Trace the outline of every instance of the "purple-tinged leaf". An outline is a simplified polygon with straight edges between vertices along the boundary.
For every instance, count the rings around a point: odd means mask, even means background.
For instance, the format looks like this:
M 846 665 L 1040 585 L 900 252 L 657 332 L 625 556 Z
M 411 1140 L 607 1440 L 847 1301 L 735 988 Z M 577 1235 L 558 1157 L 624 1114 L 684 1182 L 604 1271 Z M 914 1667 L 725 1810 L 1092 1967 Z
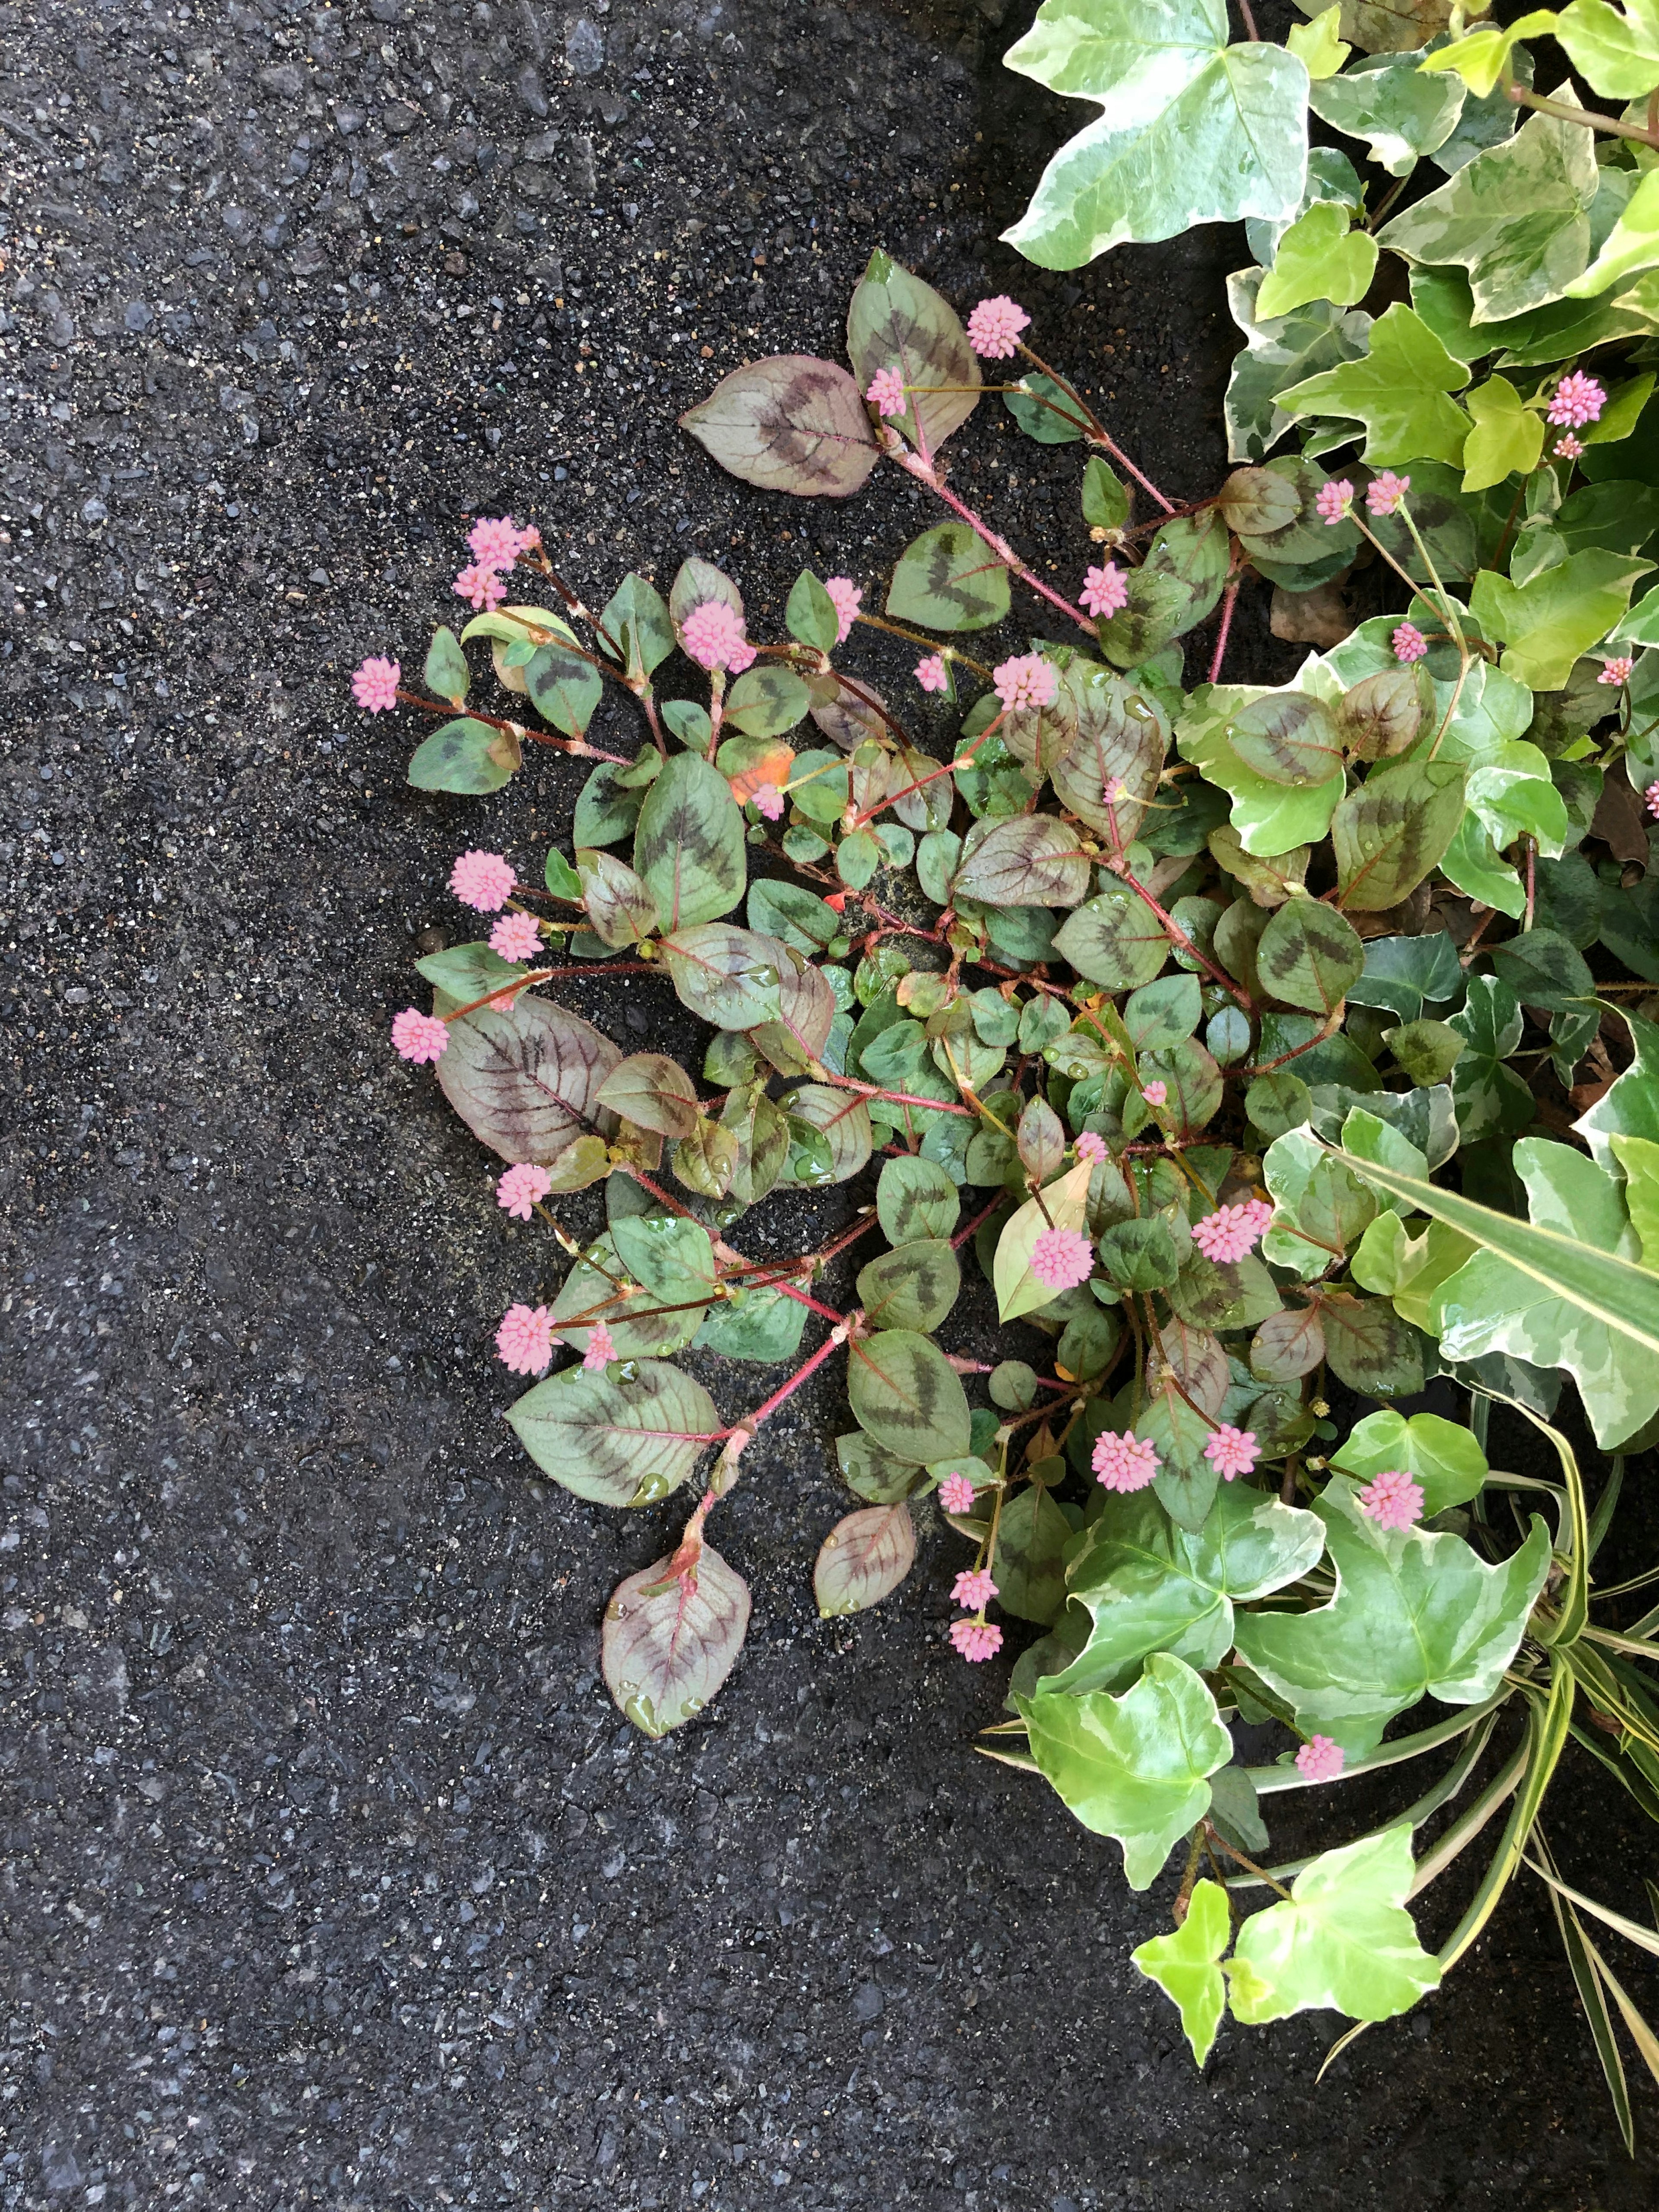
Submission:
M 761 488 L 805 496 L 845 497 L 862 489 L 879 454 L 866 412 L 853 378 L 836 364 L 804 355 L 770 356 L 730 374 L 707 398 L 681 416 L 680 423 L 729 472 Z
M 715 1550 L 704 1544 L 694 1571 L 664 1583 L 668 1559 L 621 1582 L 605 1609 L 601 1643 L 602 1667 L 607 1688 L 627 1718 L 650 1737 L 659 1738 L 700 1713 L 727 1678 L 742 1647 L 750 1612 L 747 1584 Z
M 828 1618 L 868 1609 L 890 1593 L 908 1576 L 915 1559 L 915 1545 L 914 1527 L 908 1504 L 902 1502 L 860 1510 L 841 1519 L 823 1541 L 814 1568 L 814 1592 L 821 1617 Z

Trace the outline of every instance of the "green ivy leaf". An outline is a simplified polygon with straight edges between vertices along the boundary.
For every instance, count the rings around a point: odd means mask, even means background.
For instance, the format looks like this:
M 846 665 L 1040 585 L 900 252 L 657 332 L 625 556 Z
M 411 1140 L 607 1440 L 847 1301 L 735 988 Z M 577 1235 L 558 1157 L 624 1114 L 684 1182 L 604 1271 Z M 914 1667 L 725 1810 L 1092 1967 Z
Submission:
M 1358 1422 L 1332 1456 L 1332 1465 L 1363 1484 L 1385 1470 L 1402 1470 L 1421 1484 L 1424 1492 L 1423 1518 L 1432 1519 L 1452 1506 L 1462 1504 L 1479 1494 L 1489 1470 L 1487 1458 L 1471 1431 L 1433 1414 L 1419 1413 L 1408 1417 L 1391 1409 L 1372 1413 Z
M 1154 10 L 1126 0 L 1044 0 L 1031 30 L 1005 55 L 1006 65 L 1064 95 L 1097 101 L 1103 112 L 1052 159 L 1023 220 L 1003 235 L 1030 259 L 1048 268 L 1075 268 L 1122 241 L 1158 241 L 1203 222 L 1291 217 L 1301 198 L 1306 168 L 1307 70 L 1300 59 L 1271 43 L 1231 46 L 1224 0 L 1167 0 Z
M 1145 1977 L 1155 1982 L 1177 2007 L 1196 2063 L 1201 2068 L 1212 2049 L 1225 2007 L 1225 1982 L 1218 1962 L 1229 1944 L 1231 1923 L 1227 1893 L 1220 1885 L 1206 1878 L 1196 1884 L 1188 1900 L 1186 1920 L 1174 1933 L 1145 1942 L 1130 1954 L 1132 1960 Z
M 1295 1708 L 1298 1728 L 1332 1735 L 1352 1758 L 1367 1755 L 1379 1741 L 1388 1720 L 1430 1693 L 1448 1705 L 1475 1705 L 1492 1693 L 1516 1651 L 1551 1559 L 1548 1530 L 1536 1516 L 1523 1547 L 1501 1565 L 1489 1566 L 1456 1534 L 1382 1528 L 1359 1509 L 1350 1479 L 1334 1475 L 1313 1509 L 1325 1524 L 1328 1548 L 1339 1579 L 1331 1603 L 1299 1614 L 1255 1613 L 1239 1619 L 1237 1640 L 1239 1656 Z
M 1510 70 L 1515 49 L 1522 40 L 1552 31 L 1560 19 L 1549 10 L 1533 10 L 1504 28 L 1486 25 L 1424 57 L 1418 64 L 1424 72 L 1455 71 L 1480 99 L 1488 97 Z
M 1350 228 L 1349 210 L 1334 201 L 1316 201 L 1280 238 L 1272 268 L 1257 293 L 1256 311 L 1262 319 L 1284 315 L 1316 300 L 1328 300 L 1349 307 L 1364 298 L 1375 275 L 1378 248 L 1368 232 Z
M 1625 614 L 1635 580 L 1652 568 L 1655 563 L 1591 547 L 1572 554 L 1520 586 L 1489 568 L 1478 573 L 1471 597 L 1472 611 L 1486 633 L 1507 645 L 1500 665 L 1504 671 L 1536 690 L 1554 690 L 1565 684 L 1576 660 L 1616 626 Z
M 1294 1881 L 1290 1899 L 1245 1920 L 1228 1967 L 1232 2008 L 1239 2021 L 1254 2026 L 1307 2009 L 1334 2008 L 1357 2020 L 1383 2020 L 1407 2010 L 1440 1981 L 1441 1964 L 1421 1948 L 1406 1905 L 1415 1873 L 1407 1824 L 1321 1854 Z
M 1240 1485 L 1219 1488 L 1200 1529 L 1190 1532 L 1177 1526 L 1156 1498 L 1146 1493 L 1108 1498 L 1067 1571 L 1069 1590 L 1091 1616 L 1089 1639 L 1069 1666 L 1048 1680 L 1044 1692 L 1120 1692 L 1135 1680 L 1148 1653 L 1166 1650 L 1201 1671 L 1216 1666 L 1234 1644 L 1234 1602 L 1259 1599 L 1299 1579 L 1316 1565 L 1324 1549 L 1324 1528 L 1315 1516 Z
M 1421 74 L 1421 49 L 1379 58 L 1314 84 L 1309 100 L 1314 113 L 1347 135 L 1365 140 L 1373 160 L 1393 177 L 1407 177 L 1420 156 L 1434 152 L 1444 143 L 1460 119 L 1467 89 L 1458 77 Z
M 1597 92 L 1611 99 L 1634 100 L 1659 87 L 1659 21 L 1649 0 L 1632 0 L 1627 8 L 1614 8 L 1606 0 L 1571 0 L 1557 17 L 1538 19 L 1540 29 L 1547 22 L 1577 69 Z
M 1462 489 L 1468 494 L 1502 483 L 1511 472 L 1527 475 L 1536 466 L 1546 431 L 1541 412 L 1523 406 L 1519 395 L 1508 380 L 1494 374 L 1484 384 L 1468 392 L 1465 403 L 1474 422 L 1464 448 Z
M 1207 1812 L 1212 1797 L 1207 1777 L 1229 1761 L 1233 1746 L 1219 1720 L 1213 1697 L 1199 1675 L 1179 1659 L 1157 1651 L 1148 1658 L 1144 1676 L 1121 1698 L 1097 1692 L 1077 1696 L 1039 1694 L 1014 1700 L 1029 1729 L 1031 1756 L 1070 1810 L 1086 1828 L 1121 1841 L 1127 1878 L 1133 1889 L 1146 1889 L 1157 1876 L 1175 1843 Z
M 1468 383 L 1468 367 L 1451 356 L 1425 323 L 1412 310 L 1397 302 L 1371 325 L 1369 352 L 1363 357 L 1306 380 L 1279 395 L 1279 404 L 1292 418 L 1332 416 L 1357 419 L 1367 430 L 1363 459 L 1374 467 L 1432 459 L 1459 463 L 1471 425 L 1468 414 L 1447 395 Z

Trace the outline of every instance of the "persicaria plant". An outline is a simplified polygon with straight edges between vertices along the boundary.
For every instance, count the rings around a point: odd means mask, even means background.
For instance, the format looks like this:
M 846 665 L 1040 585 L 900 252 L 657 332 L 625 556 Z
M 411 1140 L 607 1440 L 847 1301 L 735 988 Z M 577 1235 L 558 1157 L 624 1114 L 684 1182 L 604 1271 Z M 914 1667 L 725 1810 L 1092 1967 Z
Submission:
M 1659 1938 L 1563 1885 L 1539 1820 L 1547 1782 L 1572 1741 L 1659 1808 L 1659 1711 L 1643 1674 L 1659 1617 L 1602 1620 L 1589 1577 L 1624 1464 L 1659 1413 L 1659 1032 L 1620 962 L 1646 896 L 1620 851 L 1653 765 L 1639 704 L 1655 688 L 1632 652 L 1584 659 L 1629 599 L 1608 584 L 1600 629 L 1510 611 L 1533 589 L 1462 556 L 1513 537 L 1499 515 L 1486 538 L 1401 436 L 1328 474 L 1312 454 L 1243 464 L 1208 498 L 1176 511 L 1000 297 L 969 315 L 878 252 L 851 301 L 848 369 L 794 355 L 739 369 L 684 419 L 716 460 L 757 485 L 844 498 L 902 471 L 946 510 L 877 578 L 799 576 L 777 627 L 752 619 L 730 576 L 690 559 L 665 597 L 635 574 L 595 608 L 514 521 L 479 522 L 454 589 L 477 611 L 459 635 L 438 629 L 417 688 L 382 659 L 357 673 L 362 703 L 437 714 L 409 770 L 423 789 L 491 792 L 539 744 L 594 762 L 564 848 L 538 863 L 467 850 L 449 882 L 489 934 L 417 963 L 433 999 L 397 1014 L 392 1038 L 504 1164 L 496 1196 L 569 1259 L 553 1302 L 514 1304 L 495 1340 L 503 1365 L 532 1382 L 508 1416 L 532 1462 L 578 1498 L 638 1508 L 693 1486 L 678 1548 L 615 1591 L 602 1632 L 605 1676 L 621 1709 L 653 1736 L 701 1711 L 738 1656 L 750 1600 L 708 1531 L 754 1437 L 809 1376 L 836 1362 L 852 1419 L 834 1451 L 856 1506 L 826 1533 L 812 1572 L 822 1612 L 851 1613 L 892 1594 L 911 1569 L 922 1499 L 962 1543 L 951 1644 L 981 1662 L 1030 1623 L 991 1752 L 1045 1778 L 1143 1889 L 1182 1853 L 1174 1929 L 1135 1954 L 1176 2002 L 1200 2061 L 1220 2025 L 1334 2007 L 1363 2024 L 1405 2010 L 1471 1946 L 1523 1862 L 1552 1887 L 1584 1987 L 1634 2014 L 1582 1916 L 1658 1948 Z M 1050 581 L 951 486 L 943 449 L 991 388 L 1029 436 L 1085 447 L 1077 557 Z M 1226 679 L 1232 609 L 1251 579 L 1309 592 L 1361 559 L 1386 605 L 1275 687 Z M 700 1067 L 618 1047 L 541 988 L 605 968 L 657 975 L 710 1032 Z M 1299 1792 L 1440 1753 L 1446 1761 L 1391 1818 L 1334 1847 L 1285 1856 Z M 773 1192 L 851 1183 L 859 1210 L 811 1251 L 754 1257 L 744 1225 Z M 951 1318 L 970 1264 L 1049 1350 L 991 1363 L 951 1349 Z M 1480 1837 L 1490 1863 L 1434 1952 L 1406 1907 Z M 1495 1399 L 1547 1440 L 1559 1480 L 1494 1470 L 1486 1444 Z M 1537 410 L 1593 434 L 1622 404 L 1580 370 L 1554 379 Z M 1553 1413 L 1568 1379 L 1610 1464 L 1594 1506 Z M 859 670 L 872 633 L 914 652 L 915 699 L 896 707 Z M 603 753 L 586 734 L 607 683 L 638 702 L 638 750 Z M 603 1182 L 607 1225 L 579 1242 L 561 1201 Z M 1229 1729 L 1277 1723 L 1284 1755 L 1253 1766 Z M 674 1357 L 691 1345 L 730 1364 L 718 1399 Z M 497 708 L 472 704 L 471 641 L 489 642 Z M 1016 650 L 976 657 L 975 636 L 1013 618 Z M 843 1254 L 859 1262 L 851 1300 L 823 1295 Z M 1431 1376 L 1463 1421 L 1413 1407 Z M 1498 504 L 1556 515 L 1527 479 Z M 1559 494 L 1575 459 L 1538 465 Z

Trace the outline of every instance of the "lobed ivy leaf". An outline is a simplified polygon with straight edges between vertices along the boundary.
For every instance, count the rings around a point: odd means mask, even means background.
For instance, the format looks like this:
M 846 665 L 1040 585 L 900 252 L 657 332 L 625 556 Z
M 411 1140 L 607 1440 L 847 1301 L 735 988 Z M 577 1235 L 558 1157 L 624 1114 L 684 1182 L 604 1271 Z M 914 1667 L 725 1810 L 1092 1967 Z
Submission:
M 1464 106 L 1466 87 L 1458 76 L 1420 73 L 1421 49 L 1376 58 L 1314 84 L 1309 101 L 1315 114 L 1340 131 L 1367 142 L 1372 159 L 1391 176 L 1407 177 L 1419 157 L 1439 149 L 1454 131 Z M 1352 296 L 1363 296 L 1364 286 Z
M 1189 1897 L 1185 1921 L 1173 1933 L 1146 1941 L 1130 1954 L 1133 1963 L 1176 2004 L 1195 2063 L 1202 2068 L 1212 2046 L 1226 2004 L 1226 1984 L 1218 1962 L 1229 1946 L 1232 1920 L 1226 1891 L 1207 1877 L 1197 1883 Z
M 701 1712 L 726 1680 L 742 1647 L 750 1612 L 748 1585 L 713 1547 L 703 1544 L 694 1571 L 664 1580 L 672 1562 L 665 1559 L 620 1583 L 607 1605 L 601 1634 L 601 1669 L 613 1699 L 629 1721 L 648 1736 L 659 1738 Z
M 1468 384 L 1467 364 L 1452 356 L 1428 325 L 1411 309 L 1397 302 L 1370 326 L 1369 351 L 1362 357 L 1306 380 L 1278 395 L 1279 405 L 1294 419 L 1322 415 L 1355 418 L 1367 433 L 1363 457 L 1369 465 L 1382 466 L 1435 459 L 1460 463 L 1471 424 L 1469 416 L 1448 395 Z
M 1280 404 L 1280 395 L 1308 379 L 1364 354 L 1371 318 L 1319 300 L 1282 317 L 1261 319 L 1255 307 L 1265 271 L 1251 268 L 1233 272 L 1226 280 L 1230 311 L 1245 337 L 1245 346 L 1234 361 L 1224 404 L 1229 459 L 1260 461 L 1291 427 L 1295 417 Z
M 1419 1413 L 1407 1417 L 1389 1408 L 1370 1415 L 1358 1423 L 1332 1456 L 1332 1466 L 1363 1484 L 1387 1469 L 1402 1470 L 1421 1484 L 1424 1491 L 1423 1517 L 1427 1520 L 1478 1495 L 1489 1471 L 1486 1453 L 1470 1430 L 1434 1414 Z
M 1280 238 L 1270 272 L 1265 276 L 1257 295 L 1256 312 L 1263 318 L 1283 316 L 1318 299 L 1351 307 L 1364 298 L 1375 276 L 1378 249 L 1373 238 L 1364 230 L 1350 228 L 1350 210 L 1333 201 L 1316 201 Z M 1318 108 L 1319 95 L 1315 94 L 1313 103 Z
M 1410 1826 L 1402 1824 L 1353 1844 L 1322 1853 L 1294 1879 L 1290 1898 L 1245 1919 L 1227 1969 L 1233 2013 L 1243 2023 L 1257 2025 L 1307 2009 L 1334 2008 L 1364 2021 L 1393 2018 L 1440 1982 L 1441 1962 L 1421 1948 L 1405 1905 L 1414 1883 Z

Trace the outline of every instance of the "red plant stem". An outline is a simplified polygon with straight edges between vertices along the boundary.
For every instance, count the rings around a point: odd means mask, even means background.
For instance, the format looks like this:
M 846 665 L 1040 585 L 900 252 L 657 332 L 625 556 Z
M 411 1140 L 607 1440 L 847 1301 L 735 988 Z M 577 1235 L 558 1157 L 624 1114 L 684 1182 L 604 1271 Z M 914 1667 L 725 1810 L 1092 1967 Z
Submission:
M 1226 587 L 1223 603 L 1223 611 L 1210 670 L 1209 681 L 1212 684 L 1218 682 L 1229 640 L 1231 628 L 1240 586 L 1239 579 L 1235 578 Z
M 662 972 L 655 962 L 593 962 L 526 970 L 521 976 L 505 980 L 488 994 L 441 1018 L 447 1024 L 454 1022 L 501 998 L 514 998 L 520 992 L 546 980 L 605 972 Z
M 1092 640 L 1097 636 L 1096 625 L 1091 618 L 1032 572 L 1009 544 L 947 488 L 934 465 L 902 446 L 896 436 L 890 434 L 886 450 L 892 459 L 930 489 L 980 538 L 1012 573 L 1083 629 Z
M 399 686 L 395 696 L 401 702 L 427 712 L 475 720 L 520 740 L 526 739 L 576 757 L 592 758 L 619 765 L 630 765 L 626 757 L 601 750 L 588 744 L 585 738 L 559 736 L 478 710 L 456 707 L 453 702 L 434 701 Z
M 1039 370 L 1070 395 L 1086 417 L 1091 441 L 1102 445 L 1164 509 L 1166 516 L 1175 514 L 1174 505 L 1143 472 L 1116 442 L 1072 384 L 1047 364 L 1027 343 L 1018 340 L 1020 349 Z
M 914 1095 L 890 1091 L 824 1070 L 814 1079 L 837 1086 L 849 1089 L 866 1097 L 933 1111 L 944 1111 L 978 1119 L 972 1108 Z
M 746 1431 L 755 1430 L 793 1395 L 845 1340 L 842 1325 L 838 1325 L 838 1330 L 829 1336 L 824 1342 L 780 1389 L 736 1425 Z M 725 1437 L 735 1433 L 734 1429 L 721 1432 Z
M 999 1207 L 1006 1194 L 1000 1193 L 950 1240 L 953 1249 L 958 1249 L 975 1233 L 978 1229 Z
M 913 793 L 971 763 L 979 748 L 998 730 L 1007 712 L 1006 708 L 963 751 L 898 791 L 890 793 L 855 817 L 853 827 L 859 830 L 884 809 Z
M 1115 869 L 1127 886 L 1134 890 L 1160 921 L 1173 943 L 1197 961 L 1219 986 L 1225 989 L 1248 1014 L 1254 1015 L 1256 1010 L 1250 996 L 1209 959 L 1187 936 L 1156 898 L 1126 867 Z

